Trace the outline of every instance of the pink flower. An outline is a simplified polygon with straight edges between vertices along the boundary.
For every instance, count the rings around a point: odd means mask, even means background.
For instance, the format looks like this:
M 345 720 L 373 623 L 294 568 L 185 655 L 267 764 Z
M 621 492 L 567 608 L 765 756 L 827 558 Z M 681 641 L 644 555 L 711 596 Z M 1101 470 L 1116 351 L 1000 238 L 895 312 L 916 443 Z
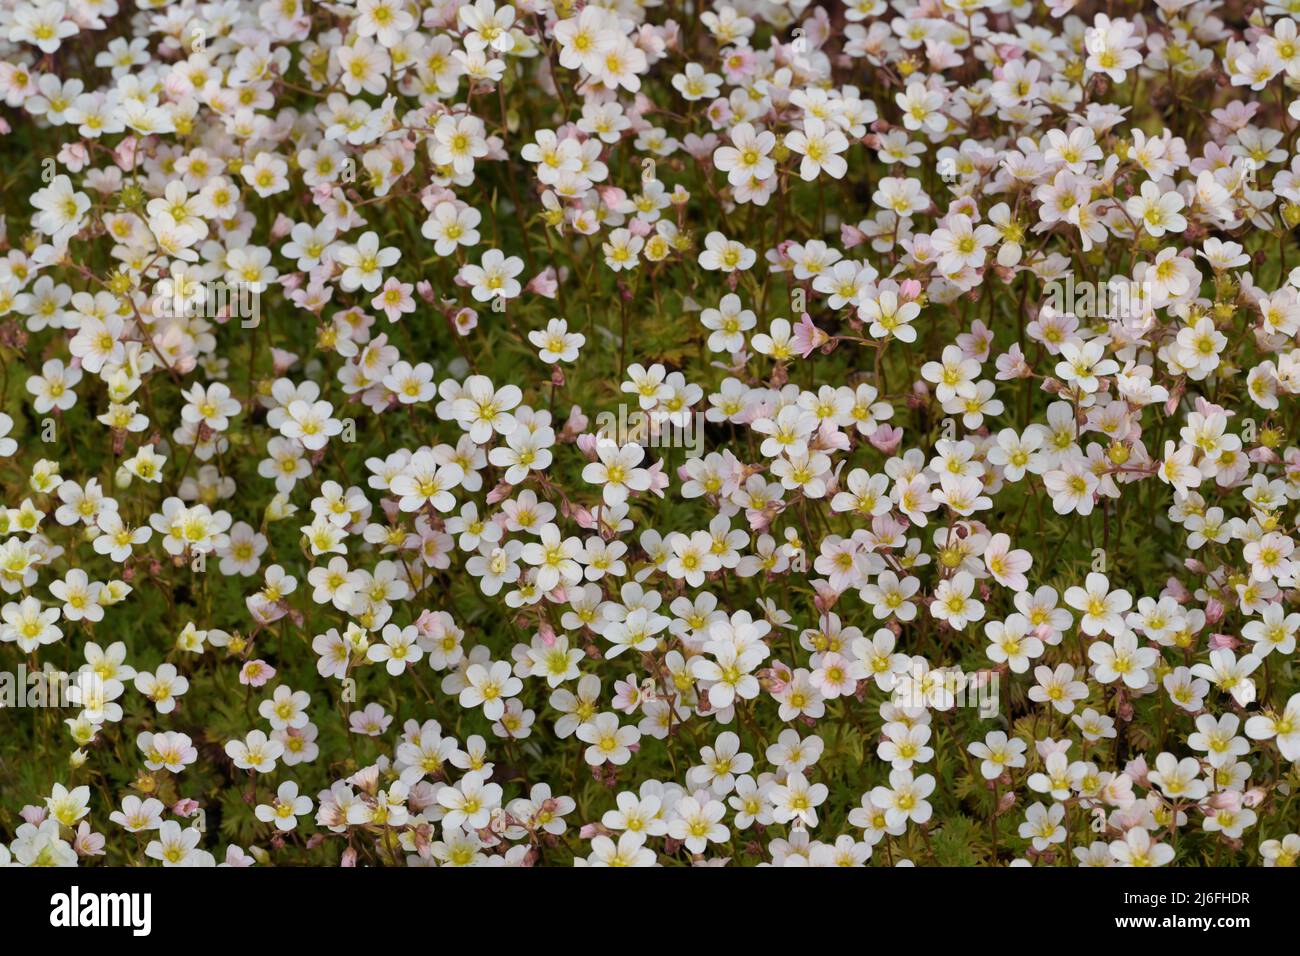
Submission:
M 89 163 L 89 152 L 83 144 L 77 143 L 67 143 L 59 150 L 58 157 L 60 163 L 73 172 L 79 172 Z
M 260 688 L 276 675 L 276 669 L 261 659 L 255 659 L 246 662 L 241 669 L 239 677 L 240 683 L 255 688 Z
M 814 325 L 809 315 L 804 312 L 791 338 L 791 344 L 793 348 L 801 357 L 806 358 L 816 349 L 829 341 L 829 336 Z
M 663 470 L 664 463 L 663 459 L 658 459 L 648 470 L 650 474 L 650 486 L 648 490 L 662 499 L 664 496 L 663 492 L 669 485 L 670 481 L 669 477 Z
M 412 284 L 402 282 L 395 277 L 389 277 L 371 302 L 372 307 L 384 312 L 390 322 L 397 322 L 403 314 L 415 312 L 415 303 L 411 294 L 414 288 Z
M 89 822 L 84 820 L 79 823 L 73 843 L 73 847 L 77 854 L 83 857 L 104 855 L 104 848 L 106 840 L 104 835 L 91 830 Z
M 468 307 L 464 307 L 455 312 L 452 317 L 452 323 L 457 333 L 463 336 L 467 335 L 478 325 L 478 316 L 476 311 Z
M 1009 534 L 997 533 L 990 538 L 984 554 L 984 561 L 994 579 L 1003 586 L 1015 591 L 1024 591 L 1029 583 L 1025 573 L 1033 564 L 1031 554 L 1025 549 L 1012 549 Z

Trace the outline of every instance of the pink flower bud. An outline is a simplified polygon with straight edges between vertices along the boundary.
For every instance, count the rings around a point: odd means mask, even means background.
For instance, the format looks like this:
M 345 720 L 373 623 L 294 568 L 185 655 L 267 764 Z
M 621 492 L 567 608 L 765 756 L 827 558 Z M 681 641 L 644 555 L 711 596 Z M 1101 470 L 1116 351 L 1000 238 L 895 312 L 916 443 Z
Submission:
M 1209 805 L 1216 810 L 1227 810 L 1236 811 L 1241 809 L 1242 803 L 1242 795 L 1236 791 L 1227 790 L 1213 792 L 1208 798 Z
M 887 455 L 893 454 L 901 444 L 904 434 L 903 429 L 881 424 L 869 438 L 869 443 L 878 450 Z
M 1136 784 L 1144 787 L 1148 786 L 1148 778 L 1149 768 L 1143 755 L 1138 755 L 1127 763 L 1124 769 L 1124 773 Z
M 573 405 L 570 410 L 568 417 L 558 436 L 559 443 L 575 443 L 578 436 L 588 427 L 589 419 L 578 405 Z
M 428 638 L 433 637 L 437 628 L 438 617 L 435 613 L 425 608 L 420 614 L 415 623 L 418 633 L 422 636 Z
M 135 158 L 139 142 L 135 136 L 130 135 L 123 139 L 113 153 L 115 163 L 125 172 L 131 172 L 135 166 Z
M 555 298 L 558 287 L 557 273 L 554 267 L 550 266 L 531 279 L 526 286 L 526 291 L 538 294 L 548 298 Z
M 1213 626 L 1224 618 L 1226 610 L 1223 604 L 1215 599 L 1211 598 L 1207 603 L 1205 608 L 1206 620 L 1207 625 Z
M 595 461 L 597 457 L 596 451 L 598 439 L 597 435 L 593 433 L 584 433 L 577 436 L 576 441 L 577 447 L 588 461 Z
M 601 186 L 597 190 L 603 203 L 607 206 L 620 206 L 628 199 L 626 191 L 619 187 L 613 186 Z
M 1170 577 L 1167 581 L 1165 587 L 1161 593 L 1161 597 L 1169 597 L 1179 603 L 1185 603 L 1191 599 L 1191 594 L 1183 584 L 1176 577 Z
M 296 364 L 299 358 L 295 353 L 273 347 L 272 351 L 274 374 L 277 376 L 281 376 Z
M 823 614 L 828 613 L 837 602 L 840 596 L 839 592 L 830 587 L 828 582 L 821 580 L 812 581 L 816 594 L 814 603 L 819 612 Z

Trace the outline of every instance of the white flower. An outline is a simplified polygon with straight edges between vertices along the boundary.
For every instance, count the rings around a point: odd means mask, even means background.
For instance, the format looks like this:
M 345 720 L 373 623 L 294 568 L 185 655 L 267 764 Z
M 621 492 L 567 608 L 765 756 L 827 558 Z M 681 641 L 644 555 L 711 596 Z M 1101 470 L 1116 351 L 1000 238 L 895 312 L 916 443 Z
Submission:
M 298 793 L 298 784 L 293 781 L 285 781 L 278 786 L 275 798 L 268 804 L 259 804 L 255 809 L 255 817 L 263 822 L 274 824 L 278 831 L 287 832 L 297 827 L 297 817 L 305 815 L 311 812 L 314 803 L 307 797 Z
M 719 232 L 713 231 L 706 236 L 704 248 L 699 257 L 699 264 L 704 270 L 730 272 L 749 269 L 756 261 L 756 253 L 737 241 L 729 240 Z

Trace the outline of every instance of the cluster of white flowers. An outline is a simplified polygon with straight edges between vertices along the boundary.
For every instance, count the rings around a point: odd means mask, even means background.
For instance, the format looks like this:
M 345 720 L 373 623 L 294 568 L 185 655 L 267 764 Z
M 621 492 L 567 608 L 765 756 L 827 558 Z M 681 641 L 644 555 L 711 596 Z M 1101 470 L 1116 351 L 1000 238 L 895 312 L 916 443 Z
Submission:
M 0 402 L 0 668 L 75 671 L 67 720 L 16 710 L 0 755 L 0 864 L 117 863 L 419 865 L 1145 865 L 1215 863 L 1294 865 L 1300 857 L 1300 693 L 1293 662 L 1300 623 L 1300 279 L 1294 230 L 1300 223 L 1300 0 L 1251 2 L 1228 18 L 1217 0 L 1116 4 L 1063 0 L 713 0 L 695 13 L 671 0 L 228 0 L 13 0 L 0 6 Z

